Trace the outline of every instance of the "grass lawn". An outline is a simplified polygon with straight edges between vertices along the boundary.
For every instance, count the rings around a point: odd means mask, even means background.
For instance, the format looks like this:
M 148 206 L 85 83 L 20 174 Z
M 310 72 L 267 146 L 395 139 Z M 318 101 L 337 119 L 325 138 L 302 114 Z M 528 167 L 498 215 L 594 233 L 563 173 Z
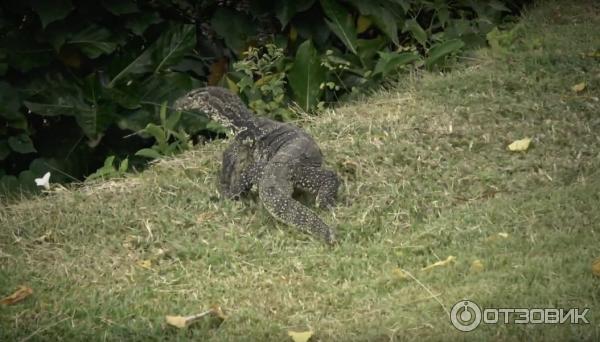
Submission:
M 320 211 L 320 215 L 338 230 L 339 245 L 333 248 L 274 221 L 256 201 L 231 202 L 219 199 L 215 182 L 225 141 L 209 143 L 177 158 L 159 161 L 144 173 L 67 190 L 56 185 L 49 194 L 0 206 L 0 298 L 11 294 L 21 284 L 34 290 L 29 298 L 10 306 L 0 305 L 0 341 L 33 340 L 216 340 L 290 340 L 288 330 L 313 330 L 312 341 L 479 340 L 600 340 L 600 278 L 592 274 L 592 263 L 600 253 L 600 3 L 589 1 L 547 1 L 527 11 L 520 26 L 503 36 L 512 47 L 474 52 L 453 72 L 417 74 L 382 92 L 298 122 L 316 137 L 329 163 L 344 179 L 339 203 L 333 212 Z M 587 324 L 483 324 L 470 333 L 460 332 L 451 325 L 448 313 L 455 303 L 467 297 L 484 308 L 589 308 Z M 166 325 L 164 316 L 200 313 L 213 305 L 221 306 L 228 317 L 219 325 L 216 319 L 208 317 L 183 330 Z M 525 153 L 506 150 L 511 141 L 531 137 L 531 146 Z M 453 256 L 451 263 L 426 270 L 422 269 Z M 585 89 L 576 92 L 571 87 L 584 81 Z

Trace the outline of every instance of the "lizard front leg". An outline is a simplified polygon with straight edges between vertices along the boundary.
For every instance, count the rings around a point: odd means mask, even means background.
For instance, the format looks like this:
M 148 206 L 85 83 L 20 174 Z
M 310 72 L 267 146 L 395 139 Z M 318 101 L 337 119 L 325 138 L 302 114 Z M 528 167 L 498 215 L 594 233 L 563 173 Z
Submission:
M 238 141 L 233 141 L 223 153 L 222 160 L 222 164 L 220 178 L 220 193 L 225 197 L 231 199 L 238 199 L 250 190 L 256 181 L 257 166 L 253 159 L 252 152 L 252 148 L 243 144 Z

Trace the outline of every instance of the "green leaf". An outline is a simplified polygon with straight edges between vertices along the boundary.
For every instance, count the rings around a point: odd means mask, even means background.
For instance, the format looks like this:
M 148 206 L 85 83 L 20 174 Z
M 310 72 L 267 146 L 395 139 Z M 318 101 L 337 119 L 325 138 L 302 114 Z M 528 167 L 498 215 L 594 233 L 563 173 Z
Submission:
M 157 159 L 162 157 L 162 155 L 160 153 L 153 149 L 149 148 L 145 148 L 140 150 L 135 153 L 136 156 L 140 156 L 149 158 L 153 159 Z
M 280 0 L 275 3 L 275 10 L 276 16 L 280 22 L 282 27 L 285 27 L 294 16 L 299 13 L 308 10 L 314 4 L 316 0 Z
M 405 28 L 404 26 L 403 32 L 409 31 L 416 40 L 423 46 L 425 46 L 428 37 L 426 32 L 425 31 L 414 18 L 405 22 Z
M 177 124 L 178 124 L 181 117 L 181 112 L 179 111 L 174 111 L 176 112 L 172 112 L 168 117 L 165 123 L 165 127 L 169 130 L 174 130 Z
M 11 151 L 11 150 L 8 143 L 6 139 L 2 139 L 1 141 L 0 139 L 0 161 L 4 160 L 5 159 L 10 155 Z
M 368 16 L 379 29 L 397 46 L 399 46 L 397 21 L 404 19 L 401 15 L 401 10 L 396 8 L 398 5 L 385 2 L 383 4 L 377 1 L 351 0 L 352 5 L 358 9 L 361 15 Z
M 0 46 L 5 49 L 7 63 L 12 68 L 24 72 L 28 72 L 35 68 L 49 65 L 54 60 L 54 52 L 51 46 L 45 43 L 39 43 L 30 38 L 36 34 L 34 32 L 25 30 L 19 30 L 9 31 L 3 38 L 0 34 Z
M 195 35 L 195 25 L 171 25 L 160 37 L 143 52 L 116 75 L 109 84 L 108 87 L 114 87 L 117 82 L 129 74 L 140 74 L 149 72 L 158 73 L 179 62 L 185 54 L 193 48 L 196 40 Z
M 135 2 L 131 0 L 104 0 L 101 2 L 103 7 L 113 14 L 117 16 L 139 12 L 139 10 Z
M 256 24 L 245 14 L 224 8 L 218 8 L 212 17 L 211 22 L 212 27 L 218 35 L 224 39 L 226 45 L 233 51 L 238 54 L 246 49 L 247 41 L 249 37 L 253 37 L 256 33 Z
M 21 134 L 16 136 L 12 136 L 8 138 L 8 144 L 13 151 L 23 154 L 37 152 L 30 137 L 26 134 Z
M 295 58 L 294 63 L 288 73 L 288 79 L 295 101 L 305 110 L 309 110 L 315 106 L 319 101 L 322 90 L 320 86 L 325 80 L 325 72 L 323 68 L 320 64 L 320 60 L 316 50 L 309 39 L 299 46 Z
M 165 132 L 162 127 L 152 123 L 149 123 L 142 131 L 142 133 L 145 133 L 151 135 L 156 141 L 159 145 L 162 145 L 166 143 L 166 136 Z
M 111 38 L 111 34 L 108 29 L 92 24 L 83 30 L 75 34 L 65 43 L 76 46 L 86 55 L 93 60 L 103 54 L 110 54 L 116 49 L 117 45 Z
M 505 6 L 505 5 L 502 1 L 498 0 L 491 0 L 490 2 L 489 0 L 488 6 L 497 11 L 504 12 L 511 12 L 511 10 Z
M 320 2 L 324 12 L 329 19 L 326 22 L 329 27 L 352 53 L 356 54 L 356 38 L 357 34 L 354 25 L 351 14 L 342 6 L 338 4 L 335 0 L 321 0 Z
M 0 178 L 0 191 L 8 192 L 12 192 L 18 190 L 19 186 L 19 183 L 18 178 L 12 175 L 5 175 Z
M 48 24 L 61 19 L 64 19 L 74 8 L 70 0 L 55 0 L 51 1 L 43 0 L 31 0 L 30 5 L 34 11 L 38 14 L 42 23 L 42 27 L 45 28 Z
M 148 27 L 154 24 L 162 22 L 162 20 L 159 14 L 155 12 L 141 12 L 143 13 L 136 14 L 127 19 L 125 26 L 127 28 L 140 37 L 145 32 Z
M 8 120 L 16 120 L 21 119 L 23 115 L 18 111 L 20 106 L 19 95 L 17 91 L 8 83 L 0 80 L 0 116 Z
M 464 42 L 459 39 L 453 39 L 440 43 L 436 44 L 430 49 L 428 53 L 428 57 L 426 58 L 425 63 L 426 67 L 429 68 L 438 62 L 444 57 L 452 53 L 460 50 L 464 46 Z
M 25 170 L 20 172 L 18 177 L 20 185 L 22 190 L 30 191 L 34 191 L 38 189 L 38 188 L 35 182 L 36 176 L 31 170 Z
M 381 74 L 385 76 L 396 69 L 397 67 L 408 64 L 417 60 L 419 60 L 419 56 L 415 53 L 409 52 L 402 53 L 390 52 L 383 52 L 378 52 L 380 57 L 376 65 L 374 70 L 374 74 Z
M 374 38 L 370 39 L 357 39 L 357 46 L 358 56 L 364 61 L 369 61 L 374 60 L 375 55 L 385 46 L 388 44 L 388 40 L 384 36 L 379 35 Z
M 105 88 L 105 94 L 113 101 L 123 107 L 131 110 L 140 108 L 140 100 L 137 94 L 133 92 L 129 93 L 120 89 L 115 87 L 116 88 Z
M 128 158 L 125 159 L 120 162 L 118 170 L 119 172 L 119 173 L 123 174 L 123 173 L 127 172 L 128 167 L 129 163 Z

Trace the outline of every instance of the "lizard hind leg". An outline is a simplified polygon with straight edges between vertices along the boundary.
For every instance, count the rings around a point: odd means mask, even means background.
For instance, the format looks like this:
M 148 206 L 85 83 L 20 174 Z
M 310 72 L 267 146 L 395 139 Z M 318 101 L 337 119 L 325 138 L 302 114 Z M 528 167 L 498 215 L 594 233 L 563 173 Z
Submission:
M 316 195 L 316 203 L 319 208 L 330 208 L 334 206 L 336 200 L 338 189 L 340 185 L 340 180 L 334 171 L 320 167 L 311 166 L 301 168 L 292 177 L 294 185 L 315 195 Z
M 328 226 L 311 210 L 299 202 L 292 198 L 293 188 L 292 182 L 286 177 L 287 171 L 285 165 L 269 165 L 259 183 L 259 196 L 264 206 L 271 215 L 278 220 L 286 224 L 291 225 L 298 229 L 312 234 L 322 238 L 329 244 L 335 244 L 335 231 Z

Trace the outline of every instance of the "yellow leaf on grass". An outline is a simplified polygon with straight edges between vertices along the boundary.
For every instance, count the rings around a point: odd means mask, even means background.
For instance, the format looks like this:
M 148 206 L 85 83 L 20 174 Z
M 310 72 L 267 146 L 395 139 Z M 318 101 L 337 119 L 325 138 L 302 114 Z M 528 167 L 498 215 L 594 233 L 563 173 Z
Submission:
M 29 296 L 33 293 L 33 290 L 29 287 L 21 285 L 18 288 L 14 293 L 0 300 L 0 304 L 9 305 L 11 305 L 21 301 Z
M 422 268 L 422 271 L 428 270 L 433 268 L 446 266 L 455 261 L 456 257 L 452 256 L 448 256 L 446 260 L 442 260 L 435 263 L 431 265 L 425 266 L 427 267 Z
M 409 277 L 406 273 L 406 272 L 399 268 L 394 268 L 392 272 L 398 279 L 408 279 Z
M 471 265 L 471 272 L 476 273 L 482 272 L 484 270 L 484 266 L 481 260 L 474 260 Z
M 219 318 L 223 320 L 227 319 L 227 317 L 222 309 L 219 305 L 213 305 L 211 308 L 211 314 L 212 314 Z
M 207 316 L 215 316 L 222 321 L 228 317 L 224 313 L 221 307 L 217 305 L 213 305 L 209 310 L 197 314 L 186 316 L 173 316 L 169 315 L 165 316 L 166 322 L 170 325 L 179 328 L 185 328 L 191 324 Z
M 596 276 L 600 277 L 600 257 L 597 257 L 592 263 L 592 273 Z
M 517 140 L 508 145 L 508 149 L 511 151 L 526 151 L 529 147 L 531 140 L 530 138 L 525 138 L 523 139 Z
M 151 269 L 152 265 L 152 261 L 148 259 L 144 260 L 141 260 L 137 261 L 137 265 L 143 268 L 150 269 Z
M 167 315 L 166 317 L 166 321 L 168 325 L 174 326 L 178 328 L 183 328 L 187 327 L 188 323 L 188 320 L 183 316 L 171 316 Z
M 580 92 L 586 89 L 586 84 L 585 82 L 581 82 L 581 83 L 576 84 L 571 87 L 571 90 L 575 92 Z
M 308 331 L 300 332 L 292 331 L 288 331 L 288 335 L 291 337 L 294 342 L 306 342 L 312 337 L 313 333 L 314 332 L 310 330 Z

